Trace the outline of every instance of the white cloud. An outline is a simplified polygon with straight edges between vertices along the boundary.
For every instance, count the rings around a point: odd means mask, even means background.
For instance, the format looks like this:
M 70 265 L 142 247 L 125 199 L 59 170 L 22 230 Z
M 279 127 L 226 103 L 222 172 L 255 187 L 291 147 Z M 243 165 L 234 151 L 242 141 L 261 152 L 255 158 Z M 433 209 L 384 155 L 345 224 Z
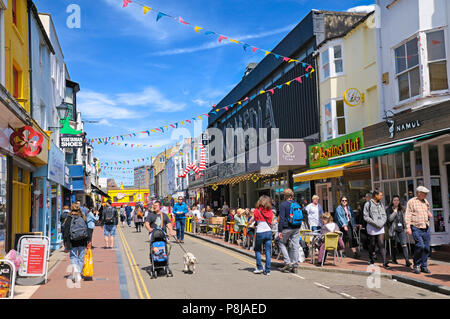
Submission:
M 117 98 L 118 103 L 130 106 L 146 106 L 151 107 L 151 111 L 162 112 L 176 112 L 181 110 L 185 108 L 186 104 L 184 103 L 178 103 L 171 101 L 163 96 L 162 93 L 153 87 L 146 87 L 142 92 L 130 93 L 125 93 L 117 94 L 118 100 Z
M 375 11 L 375 5 L 361 5 L 363 6 L 359 6 L 353 7 L 348 9 L 347 12 L 358 13 L 368 13 L 374 11 Z
M 209 102 L 205 100 L 203 100 L 199 98 L 192 101 L 194 102 L 194 103 L 200 106 L 203 106 L 209 104 Z
M 174 55 L 194 52 L 212 49 L 225 45 L 233 44 L 229 40 L 223 40 L 220 44 L 215 38 L 215 41 L 206 43 L 202 45 L 194 47 L 184 48 L 172 49 L 161 51 L 151 53 L 150 56 L 156 55 L 157 56 Z M 248 35 L 231 37 L 233 39 L 240 41 L 251 39 L 261 38 L 282 33 L 292 30 L 295 25 L 290 25 L 285 27 L 278 29 Z
M 137 118 L 141 116 L 141 115 L 126 108 L 117 107 L 116 102 L 104 94 L 91 91 L 87 90 L 81 90 L 77 95 L 77 102 L 78 106 L 82 113 L 83 117 L 91 119 L 97 118 L 122 119 L 126 119 Z

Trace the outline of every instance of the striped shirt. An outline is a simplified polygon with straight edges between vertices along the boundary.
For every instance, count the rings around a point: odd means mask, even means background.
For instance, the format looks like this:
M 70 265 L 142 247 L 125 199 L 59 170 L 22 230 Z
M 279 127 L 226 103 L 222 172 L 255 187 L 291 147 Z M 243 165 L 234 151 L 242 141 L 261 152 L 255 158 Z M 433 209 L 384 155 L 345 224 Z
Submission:
M 410 228 L 411 225 L 415 227 L 423 229 L 429 227 L 430 224 L 428 214 L 430 211 L 430 204 L 426 199 L 422 201 L 416 197 L 414 197 L 408 201 L 405 216 L 405 220 L 406 228 Z

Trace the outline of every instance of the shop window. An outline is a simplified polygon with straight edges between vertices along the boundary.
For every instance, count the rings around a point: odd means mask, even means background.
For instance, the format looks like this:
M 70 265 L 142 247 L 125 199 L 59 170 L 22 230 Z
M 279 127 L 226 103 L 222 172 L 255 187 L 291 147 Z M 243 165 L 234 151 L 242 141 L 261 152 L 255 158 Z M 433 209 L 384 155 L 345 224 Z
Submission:
M 402 153 L 398 153 L 394 155 L 395 157 L 396 174 L 396 178 L 401 178 L 404 176 L 403 171 L 403 155 Z
M 410 199 L 415 196 L 414 187 L 414 182 L 413 180 L 409 180 L 407 181 L 408 195 L 408 199 Z
M 408 152 L 404 152 L 404 159 L 405 177 L 410 177 L 411 175 L 411 158 L 409 150 Z
M 395 174 L 395 165 L 394 160 L 395 162 L 394 155 L 395 154 L 392 154 L 388 155 L 388 161 L 387 159 L 388 169 L 388 179 L 392 179 L 396 177 Z
M 421 149 L 422 148 L 418 147 L 416 148 L 415 149 L 415 160 L 416 176 L 423 176 L 422 158 L 421 153 Z
M 373 159 L 373 163 L 374 181 L 379 181 L 380 177 L 379 168 L 379 159 L 380 158 L 376 157 Z
M 387 172 L 387 156 L 384 156 L 380 158 L 381 168 L 382 176 L 382 180 L 388 179 Z
M 399 191 L 398 195 L 400 196 L 400 201 L 403 206 L 406 207 L 406 204 L 408 199 L 408 195 L 406 185 L 406 181 L 399 181 Z
M 419 66 L 418 43 L 418 38 L 416 37 L 395 49 L 395 65 L 398 88 L 399 100 L 402 101 L 410 98 L 419 95 L 420 91 L 420 75 Z
M 445 37 L 444 30 L 441 30 L 432 32 L 426 34 L 427 42 L 428 62 L 430 82 L 430 91 L 448 90 L 447 67 L 446 57 L 445 42 Z
M 438 147 L 435 145 L 429 145 L 429 155 L 430 171 L 430 175 L 440 175 L 440 171 L 439 166 L 440 165 L 438 153 Z

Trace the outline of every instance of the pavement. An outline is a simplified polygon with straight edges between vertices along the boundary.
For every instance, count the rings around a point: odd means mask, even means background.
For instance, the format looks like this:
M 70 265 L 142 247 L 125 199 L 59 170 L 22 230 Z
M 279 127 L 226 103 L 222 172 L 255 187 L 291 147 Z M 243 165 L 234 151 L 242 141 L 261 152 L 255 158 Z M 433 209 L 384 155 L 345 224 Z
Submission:
M 389 263 L 392 269 L 388 270 L 382 267 L 382 263 L 374 263 L 379 266 L 377 269 L 383 277 L 403 282 L 408 284 L 445 294 L 450 295 L 450 263 L 434 260 L 429 260 L 428 267 L 432 274 L 413 274 L 412 268 L 407 268 L 403 259 L 398 259 L 399 264 L 395 264 Z M 311 270 L 316 271 L 363 275 L 367 276 L 371 274 L 371 270 L 368 266 L 368 256 L 366 252 L 362 252 L 361 257 L 357 259 L 346 257 L 340 260 L 334 265 L 332 257 L 328 257 L 325 262 L 323 267 L 318 267 L 312 264 L 310 257 L 306 258 L 305 262 L 300 264 L 299 269 L 304 270 Z M 248 256 L 254 258 L 254 252 L 237 245 L 224 242 L 223 238 L 209 234 L 196 234 L 188 233 L 189 236 L 193 236 L 235 251 Z M 284 261 L 272 258 L 272 264 L 276 266 L 282 266 Z

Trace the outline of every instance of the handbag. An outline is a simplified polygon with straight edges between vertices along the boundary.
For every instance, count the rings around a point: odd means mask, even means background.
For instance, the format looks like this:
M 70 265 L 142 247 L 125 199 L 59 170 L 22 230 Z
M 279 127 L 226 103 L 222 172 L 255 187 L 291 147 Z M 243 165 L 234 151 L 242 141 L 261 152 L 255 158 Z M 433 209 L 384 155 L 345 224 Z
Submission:
M 82 274 L 86 281 L 87 280 L 92 280 L 93 274 L 93 258 L 91 249 L 89 248 L 86 253 L 84 259 L 84 266 L 82 272 Z

